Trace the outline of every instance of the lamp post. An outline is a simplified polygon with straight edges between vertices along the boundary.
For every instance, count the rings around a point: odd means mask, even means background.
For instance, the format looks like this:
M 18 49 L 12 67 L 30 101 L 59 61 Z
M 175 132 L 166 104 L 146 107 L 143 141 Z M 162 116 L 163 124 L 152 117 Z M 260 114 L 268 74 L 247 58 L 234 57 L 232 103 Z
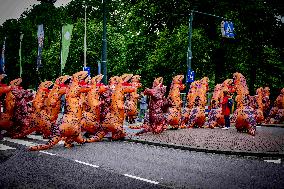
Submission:
M 192 52 L 191 47 L 192 31 L 192 27 L 193 15 L 193 11 L 191 11 L 189 19 L 189 42 L 188 46 L 187 61 L 187 67 L 189 71 L 191 68 Z
M 102 58 L 101 65 L 102 73 L 104 76 L 103 75 L 103 80 L 102 80 L 104 84 L 107 84 L 107 43 L 106 34 L 107 30 L 106 25 L 107 20 L 106 15 L 106 0 L 102 0 L 103 6 L 103 28 L 102 45 Z
M 85 20 L 84 27 L 85 25 L 84 34 L 84 69 L 86 66 L 86 60 L 87 52 L 86 54 L 87 50 L 87 46 L 86 33 L 87 33 L 86 30 L 86 18 L 87 20 L 86 16 L 87 18 L 86 13 L 86 7 L 87 9 L 86 1 L 84 1 L 85 15 Z
M 24 34 L 20 33 L 20 44 L 19 55 L 20 61 L 19 59 L 20 63 L 20 78 L 22 75 L 22 66 L 21 62 L 22 64 L 21 50 L 22 45 L 22 41 Z
M 188 81 L 190 80 L 187 78 L 192 76 L 189 76 L 191 70 L 192 54 L 191 46 L 192 32 L 192 27 L 193 15 L 193 11 L 191 11 L 189 19 L 189 30 L 188 37 L 189 35 L 188 39 L 189 41 L 188 45 L 187 58 L 187 66 L 186 83 L 186 92 L 190 91 L 189 90 L 190 84 Z

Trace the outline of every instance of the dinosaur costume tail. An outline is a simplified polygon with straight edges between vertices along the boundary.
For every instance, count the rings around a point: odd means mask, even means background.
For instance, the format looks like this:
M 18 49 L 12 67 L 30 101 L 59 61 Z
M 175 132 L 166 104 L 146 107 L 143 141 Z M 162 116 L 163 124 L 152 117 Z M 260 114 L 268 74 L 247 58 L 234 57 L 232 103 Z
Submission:
M 44 150 L 51 148 L 57 144 L 58 142 L 63 138 L 59 136 L 56 136 L 54 137 L 50 140 L 49 140 L 47 144 L 35 146 L 29 147 L 30 152 L 31 151 L 35 151 Z
M 101 131 L 97 133 L 96 136 L 93 137 L 86 140 L 88 143 L 94 142 L 98 142 L 101 141 L 106 134 L 104 131 Z
M 24 131 L 19 134 L 17 134 L 11 137 L 15 139 L 22 138 L 34 132 L 35 130 L 36 132 L 36 128 L 35 127 L 31 127 L 24 130 Z

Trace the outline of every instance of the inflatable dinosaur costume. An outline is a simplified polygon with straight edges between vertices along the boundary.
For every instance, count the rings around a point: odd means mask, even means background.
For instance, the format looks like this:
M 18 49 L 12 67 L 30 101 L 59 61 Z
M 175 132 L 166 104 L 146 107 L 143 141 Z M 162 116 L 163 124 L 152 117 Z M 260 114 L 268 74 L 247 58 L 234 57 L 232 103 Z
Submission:
M 166 119 L 166 123 L 175 129 L 177 129 L 180 127 L 180 123 L 182 115 L 182 101 L 180 95 L 180 91 L 184 90 L 185 89 L 185 85 L 181 83 L 183 82 L 184 76 L 182 75 L 178 75 L 174 77 L 173 78 L 171 86 L 168 97 L 168 101 L 170 105 L 170 107 L 169 107 Z
M 274 103 L 274 107 L 272 108 L 269 123 L 275 124 L 282 123 L 284 120 L 284 88 L 283 88 L 280 93 L 278 97 L 276 99 Z M 272 117 L 272 115 L 273 114 L 276 116 Z
M 87 111 L 83 112 L 82 121 L 81 120 L 82 127 L 82 131 L 86 131 L 91 134 L 95 134 L 101 127 L 100 128 L 101 120 L 101 115 L 102 105 L 103 101 L 100 101 L 100 96 L 109 88 L 100 82 L 102 81 L 103 75 L 98 75 L 91 79 L 91 87 L 89 92 L 87 93 L 86 98 L 86 103 L 88 107 L 89 111 Z
M 209 78 L 205 77 L 200 80 L 198 80 L 192 83 L 190 89 L 187 100 L 188 99 L 189 100 L 187 106 L 184 110 L 182 119 L 182 123 L 181 127 L 184 128 L 186 127 L 193 128 L 194 126 L 203 127 L 204 124 L 206 120 L 205 113 L 205 106 L 207 101 L 206 94 L 208 90 L 208 82 Z
M 101 123 L 102 128 L 101 129 L 93 138 L 87 141 L 90 142 L 96 142 L 101 140 L 108 132 L 112 132 L 112 139 L 115 140 L 123 139 L 126 135 L 124 130 L 123 128 L 123 124 L 125 117 L 125 112 L 124 101 L 125 95 L 126 93 L 130 93 L 135 91 L 136 87 L 131 85 L 133 84 L 127 82 L 129 82 L 129 81 L 133 75 L 131 74 L 125 74 L 120 77 L 115 77 L 111 78 L 110 83 L 110 88 L 112 88 L 110 105 L 107 113 Z
M 264 120 L 264 116 L 263 112 L 264 108 L 263 99 L 263 88 L 261 87 L 256 90 L 256 94 L 253 98 L 253 107 L 255 110 L 256 118 L 256 122 L 257 124 L 261 124 Z
M 76 72 L 72 77 L 72 83 L 67 86 L 66 93 L 66 99 L 67 109 L 62 119 L 62 123 L 59 125 L 55 124 L 52 129 L 53 137 L 49 140 L 47 144 L 43 145 L 35 146 L 29 148 L 29 150 L 43 150 L 51 148 L 59 142 L 60 140 L 65 139 L 66 145 L 68 147 L 72 145 L 70 144 L 74 141 L 82 145 L 85 141 L 82 136 L 81 131 L 82 106 L 80 102 L 80 93 L 89 91 L 89 89 L 85 87 L 85 80 L 88 76 L 88 72 L 84 71 Z
M 237 93 L 237 95 L 235 99 L 237 103 L 237 108 L 234 113 L 236 125 L 235 126 L 238 132 L 239 131 L 246 131 L 250 134 L 254 136 L 256 131 L 256 116 L 255 111 L 252 106 L 251 108 L 250 102 L 250 98 L 248 88 L 246 84 L 246 80 L 244 76 L 240 73 L 237 72 L 233 74 L 233 78 L 235 89 Z
M 67 75 L 57 78 L 54 84 L 49 81 L 43 82 L 39 87 L 34 103 L 40 102 L 41 106 L 35 106 L 35 110 L 34 114 L 32 114 L 30 122 L 22 132 L 13 138 L 21 138 L 35 131 L 38 132 L 42 132 L 44 138 L 50 138 L 52 134 L 51 130 L 52 124 L 55 124 L 59 114 L 61 106 L 61 99 L 62 95 L 66 93 L 67 82 L 70 82 L 71 77 Z
M 137 75 L 134 75 L 131 80 L 131 84 L 135 87 L 135 91 L 131 93 L 127 94 L 128 95 L 128 99 L 125 102 L 125 108 L 126 120 L 130 123 L 135 123 L 135 120 L 138 114 L 137 106 L 138 100 L 139 94 L 138 96 L 137 90 L 142 86 L 140 82 L 140 80 L 141 76 Z
M 151 89 L 147 88 L 145 89 L 144 94 L 150 97 L 149 104 L 149 114 L 145 116 L 144 122 L 142 126 L 143 130 L 137 133 L 136 135 L 142 134 L 147 132 L 151 132 L 155 134 L 158 134 L 162 132 L 166 129 L 166 120 L 164 114 L 164 110 L 168 108 L 168 103 L 166 97 L 165 99 L 166 86 L 163 85 L 163 79 L 164 78 L 160 77 L 154 80 L 153 85 Z
M 224 115 L 222 115 L 222 113 L 221 102 L 223 101 L 224 93 L 222 92 L 227 91 L 228 91 L 229 94 L 232 94 L 234 91 L 232 86 L 233 82 L 233 80 L 231 79 L 227 79 L 221 84 L 217 84 L 215 87 L 211 101 L 211 109 L 208 115 L 208 119 L 205 124 L 205 127 L 214 128 L 217 126 L 222 127 L 225 125 Z
M 5 112 L 1 113 L 1 115 L 0 128 L 3 129 L 7 130 L 9 135 L 14 135 L 13 126 L 13 119 L 16 101 L 16 99 L 13 93 L 13 91 L 23 90 L 22 89 L 22 87 L 20 87 L 21 82 L 22 84 L 22 80 L 21 78 L 17 78 L 17 79 L 11 81 L 9 85 L 9 91 L 7 87 L 4 87 L 2 90 L 3 92 L 4 88 L 7 92 L 5 100 Z
M 33 110 L 32 105 L 32 101 L 34 98 L 34 94 L 32 90 L 26 90 L 23 89 L 19 90 L 12 90 L 16 100 L 13 118 L 13 133 L 19 133 L 30 124 L 31 114 L 32 116 Z

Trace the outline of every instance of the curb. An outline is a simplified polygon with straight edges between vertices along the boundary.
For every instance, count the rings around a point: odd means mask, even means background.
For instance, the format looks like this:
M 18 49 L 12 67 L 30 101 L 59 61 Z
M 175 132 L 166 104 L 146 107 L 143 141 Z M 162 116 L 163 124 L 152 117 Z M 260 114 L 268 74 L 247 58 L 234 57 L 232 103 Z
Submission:
M 275 127 L 284 128 L 284 124 L 260 124 L 262 125 L 258 125 L 256 126 L 270 127 Z
M 190 146 L 185 146 L 174 144 L 173 144 L 158 142 L 144 140 L 134 139 L 128 138 L 130 139 L 124 139 L 125 141 L 139 143 L 157 146 L 172 148 L 177 149 L 193 151 L 200 152 L 210 153 L 221 154 L 230 155 L 247 156 L 266 157 L 275 157 L 284 158 L 284 153 L 265 152 L 256 152 L 238 151 L 220 150 L 209 149 L 192 147 Z

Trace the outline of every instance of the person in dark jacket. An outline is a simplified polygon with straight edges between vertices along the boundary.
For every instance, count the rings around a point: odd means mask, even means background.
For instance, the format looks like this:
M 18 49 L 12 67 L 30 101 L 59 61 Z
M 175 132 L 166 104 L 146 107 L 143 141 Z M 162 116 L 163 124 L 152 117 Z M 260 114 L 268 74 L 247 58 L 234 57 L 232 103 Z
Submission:
M 142 122 L 142 118 L 146 117 L 145 116 L 145 112 L 146 114 L 148 104 L 147 103 L 147 96 L 142 92 L 141 91 L 141 95 L 139 100 L 140 104 L 139 118 L 138 121 L 141 122 Z
M 222 129 L 228 129 L 230 126 L 230 109 L 228 105 L 228 102 L 229 98 L 228 93 L 227 91 L 223 91 L 224 96 L 223 99 L 222 104 L 221 102 L 222 106 L 222 115 L 224 115 L 225 123 L 225 127 Z

